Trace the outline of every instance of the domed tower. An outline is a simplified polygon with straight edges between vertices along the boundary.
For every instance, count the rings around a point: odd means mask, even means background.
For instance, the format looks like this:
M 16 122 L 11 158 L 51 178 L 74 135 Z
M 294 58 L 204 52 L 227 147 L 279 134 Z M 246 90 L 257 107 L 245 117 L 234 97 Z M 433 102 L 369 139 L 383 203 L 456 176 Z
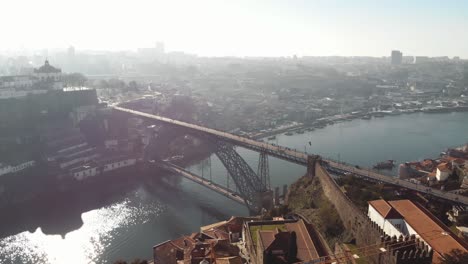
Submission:
M 34 75 L 42 86 L 49 89 L 59 90 L 63 88 L 62 79 L 62 73 L 61 69 L 54 67 L 50 64 L 48 60 L 45 60 L 45 61 L 44 65 L 36 69 L 34 69 Z

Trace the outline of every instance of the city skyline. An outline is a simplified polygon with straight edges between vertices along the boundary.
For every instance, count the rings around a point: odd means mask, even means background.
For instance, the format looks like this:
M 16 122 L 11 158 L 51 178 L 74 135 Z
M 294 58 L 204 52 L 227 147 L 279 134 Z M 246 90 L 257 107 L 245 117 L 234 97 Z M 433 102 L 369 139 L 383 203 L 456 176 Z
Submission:
M 389 56 L 391 50 L 400 50 L 405 55 L 422 56 L 452 56 L 468 57 L 468 36 L 463 32 L 468 26 L 468 4 L 455 1 L 413 1 L 409 4 L 402 1 L 379 1 L 378 5 L 370 1 L 259 1 L 254 3 L 246 1 L 223 3 L 214 0 L 196 1 L 157 1 L 135 0 L 130 6 L 128 1 L 101 1 L 94 3 L 88 0 L 78 2 L 74 1 L 45 0 L 40 2 L 24 0 L 6 3 L 8 11 L 0 20 L 1 24 L 7 25 L 14 21 L 13 26 L 4 29 L 4 35 L 11 36 L 0 43 L 0 50 L 43 49 L 75 47 L 79 50 L 135 50 L 141 47 L 153 47 L 156 39 L 164 41 L 169 51 L 182 51 L 203 56 L 318 56 Z M 18 19 L 18 14 L 22 14 L 23 19 Z M 26 3 L 30 8 L 24 10 Z

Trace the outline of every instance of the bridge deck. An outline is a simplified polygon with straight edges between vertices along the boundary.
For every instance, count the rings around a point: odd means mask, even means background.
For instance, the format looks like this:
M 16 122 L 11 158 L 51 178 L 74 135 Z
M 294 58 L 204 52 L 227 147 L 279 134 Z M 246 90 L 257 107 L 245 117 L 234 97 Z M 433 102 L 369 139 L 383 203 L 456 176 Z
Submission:
M 233 193 L 233 191 L 226 188 L 225 187 L 212 182 L 188 171 L 183 168 L 171 163 L 167 162 L 162 162 L 162 161 L 158 163 L 162 168 L 172 172 L 180 175 L 188 179 L 212 190 L 230 199 L 242 204 L 245 204 L 245 201 L 239 196 Z
M 181 127 L 192 129 L 196 131 L 203 132 L 222 139 L 233 144 L 257 151 L 264 152 L 272 156 L 299 164 L 307 166 L 307 160 L 308 154 L 285 147 L 254 140 L 229 133 L 193 124 L 142 112 L 115 106 L 114 109 L 123 112 L 159 121 Z M 426 193 L 450 201 L 463 204 L 468 206 L 468 197 L 453 193 L 443 191 L 420 185 L 407 181 L 384 175 L 371 170 L 363 169 L 359 169 L 353 166 L 330 160 L 323 160 L 333 168 L 339 170 L 353 173 L 361 177 L 366 178 L 385 183 L 399 186 L 413 190 Z

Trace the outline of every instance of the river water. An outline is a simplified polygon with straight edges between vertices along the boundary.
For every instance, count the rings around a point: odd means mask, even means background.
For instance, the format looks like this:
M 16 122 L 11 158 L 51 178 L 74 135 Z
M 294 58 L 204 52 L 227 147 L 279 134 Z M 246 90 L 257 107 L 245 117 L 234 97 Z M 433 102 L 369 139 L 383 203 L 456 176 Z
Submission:
M 14 214 L 20 221 L 10 221 L 8 226 L 0 226 L 1 232 L 9 234 L 0 239 L 0 263 L 112 263 L 119 258 L 129 260 L 137 257 L 150 259 L 152 255 L 152 246 L 176 237 L 198 231 L 200 226 L 226 219 L 233 215 L 248 215 L 247 210 L 242 206 L 185 179 L 179 179 L 176 183 L 168 184 L 146 178 L 137 178 L 129 174 L 127 179 L 110 181 L 104 187 L 94 188 L 90 187 L 69 196 L 44 202 L 31 203 L 27 208 L 20 208 Z M 400 162 L 438 156 L 440 152 L 449 147 L 458 146 L 468 142 L 468 112 L 432 114 L 419 113 L 366 120 L 355 120 L 336 124 L 310 132 L 290 136 L 280 135 L 270 142 L 363 166 L 371 166 L 377 162 L 390 159 Z M 290 184 L 306 172 L 304 167 L 270 157 L 269 162 L 272 187 Z M 213 181 L 226 185 L 226 171 L 216 157 L 211 156 L 211 176 Z M 237 150 L 256 171 L 258 157 L 257 153 L 243 149 Z M 210 178 L 210 166 L 202 166 L 198 164 L 189 169 Z M 2 215 L 10 213 L 2 211 Z M 231 180 L 230 187 L 234 188 Z

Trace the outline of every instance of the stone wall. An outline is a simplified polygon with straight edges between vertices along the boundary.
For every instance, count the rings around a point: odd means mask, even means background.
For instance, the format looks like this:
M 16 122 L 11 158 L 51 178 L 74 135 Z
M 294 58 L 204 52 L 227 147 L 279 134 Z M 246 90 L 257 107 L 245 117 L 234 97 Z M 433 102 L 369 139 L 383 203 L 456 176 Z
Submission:
M 317 159 L 313 168 L 315 169 L 315 175 L 310 175 L 310 168 L 308 171 L 310 176 L 319 178 L 324 194 L 335 207 L 345 227 L 354 237 L 358 248 L 362 248 L 361 254 L 367 255 L 366 260 L 370 263 L 400 263 L 404 264 L 411 263 L 431 263 L 432 257 L 432 251 L 430 251 L 421 243 L 413 238 L 389 238 L 377 224 L 373 222 L 346 196 L 324 168 L 320 164 L 320 160 Z M 379 248 L 385 248 L 385 251 L 380 251 Z M 372 252 L 366 251 L 373 248 Z

